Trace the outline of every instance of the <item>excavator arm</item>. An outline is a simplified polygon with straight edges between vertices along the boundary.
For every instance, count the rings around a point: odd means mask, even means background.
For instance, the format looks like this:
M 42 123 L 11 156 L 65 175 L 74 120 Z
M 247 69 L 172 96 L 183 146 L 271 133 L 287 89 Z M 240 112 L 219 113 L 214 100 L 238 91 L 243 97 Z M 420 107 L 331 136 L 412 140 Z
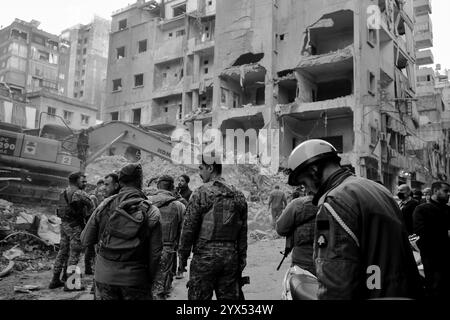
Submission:
M 85 166 L 90 164 L 108 149 L 117 143 L 125 144 L 149 153 L 168 161 L 173 162 L 172 156 L 172 152 L 174 145 L 170 137 L 156 132 L 144 130 L 131 124 L 119 121 L 114 121 L 112 122 L 104 123 L 95 127 L 88 129 L 88 148 L 87 158 L 85 162 Z M 183 165 L 191 169 L 194 167 L 187 165 Z M 190 148 L 196 148 L 191 143 Z

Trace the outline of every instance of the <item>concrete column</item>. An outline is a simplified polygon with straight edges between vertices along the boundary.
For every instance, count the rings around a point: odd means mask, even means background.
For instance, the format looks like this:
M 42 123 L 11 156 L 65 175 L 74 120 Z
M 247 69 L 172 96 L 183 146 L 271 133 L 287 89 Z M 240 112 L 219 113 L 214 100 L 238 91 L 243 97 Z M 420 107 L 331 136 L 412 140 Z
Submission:
M 199 107 L 199 92 L 198 90 L 194 90 L 192 93 L 192 111 L 194 111 L 198 109 Z
M 200 80 L 200 58 L 199 54 L 194 54 L 193 72 L 194 78 L 194 82 L 199 82 Z
M 193 110 L 192 98 L 192 94 L 187 92 L 186 91 L 183 95 L 183 116 L 184 116 L 192 112 Z

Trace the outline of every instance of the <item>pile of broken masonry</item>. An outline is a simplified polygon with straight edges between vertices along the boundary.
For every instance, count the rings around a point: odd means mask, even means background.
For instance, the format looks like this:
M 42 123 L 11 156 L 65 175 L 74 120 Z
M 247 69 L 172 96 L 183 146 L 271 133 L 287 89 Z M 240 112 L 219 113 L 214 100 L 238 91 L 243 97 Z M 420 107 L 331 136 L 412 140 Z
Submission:
M 16 206 L 6 200 L 0 199 L 0 278 L 8 275 L 14 271 L 37 271 L 50 270 L 52 261 L 56 254 L 56 246 L 59 242 L 59 226 L 60 222 L 58 218 L 54 216 L 47 216 L 43 213 L 49 209 L 43 208 L 28 208 L 20 206 Z

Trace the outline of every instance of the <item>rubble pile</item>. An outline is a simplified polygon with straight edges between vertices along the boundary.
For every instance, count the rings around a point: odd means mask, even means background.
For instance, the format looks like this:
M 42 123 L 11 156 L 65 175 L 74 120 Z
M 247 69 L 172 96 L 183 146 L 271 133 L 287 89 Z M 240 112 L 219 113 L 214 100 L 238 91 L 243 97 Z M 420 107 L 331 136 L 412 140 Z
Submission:
M 56 245 L 60 241 L 55 236 L 59 231 L 59 226 L 60 222 L 57 217 L 51 216 L 47 217 L 46 214 L 51 213 L 50 209 L 46 207 L 31 207 L 17 206 L 0 198 L 0 276 L 5 276 L 12 271 L 42 271 L 51 269 L 51 262 L 54 258 L 56 254 Z
M 282 173 L 271 176 L 262 176 L 257 165 L 240 165 L 238 166 L 225 166 L 223 175 L 227 182 L 235 186 L 244 193 L 248 201 L 249 212 L 248 216 L 249 232 L 258 230 L 264 232 L 269 232 L 273 231 L 271 223 L 271 216 L 267 206 L 268 197 L 275 185 L 279 185 L 281 190 L 285 192 L 287 196 L 291 196 L 292 190 L 286 183 L 288 178 Z M 168 174 L 175 177 L 185 174 L 189 175 L 191 179 L 190 186 L 193 191 L 202 185 L 202 181 L 197 172 L 184 167 L 175 165 L 158 157 L 148 155 L 143 157 L 141 161 L 144 172 L 144 183 L 146 188 L 149 181 L 154 181 L 160 176 L 164 174 Z M 87 167 L 88 181 L 93 184 L 99 179 L 111 172 L 116 171 L 128 163 L 127 158 L 120 156 L 106 156 L 98 159 Z M 275 236 L 269 233 L 269 239 Z M 157 188 L 153 183 L 150 188 Z

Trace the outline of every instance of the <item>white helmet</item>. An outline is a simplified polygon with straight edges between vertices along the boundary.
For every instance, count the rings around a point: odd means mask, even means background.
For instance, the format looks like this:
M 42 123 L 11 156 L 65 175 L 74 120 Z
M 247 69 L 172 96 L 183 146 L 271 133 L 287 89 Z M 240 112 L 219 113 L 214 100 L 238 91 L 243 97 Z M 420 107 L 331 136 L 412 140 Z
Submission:
M 327 142 L 322 140 L 309 140 L 302 143 L 297 147 L 294 150 L 291 154 L 288 161 L 288 168 L 290 172 L 288 184 L 292 186 L 297 186 L 299 185 L 296 178 L 306 167 L 315 162 L 327 158 L 335 158 L 339 159 L 337 150 L 334 146 Z

